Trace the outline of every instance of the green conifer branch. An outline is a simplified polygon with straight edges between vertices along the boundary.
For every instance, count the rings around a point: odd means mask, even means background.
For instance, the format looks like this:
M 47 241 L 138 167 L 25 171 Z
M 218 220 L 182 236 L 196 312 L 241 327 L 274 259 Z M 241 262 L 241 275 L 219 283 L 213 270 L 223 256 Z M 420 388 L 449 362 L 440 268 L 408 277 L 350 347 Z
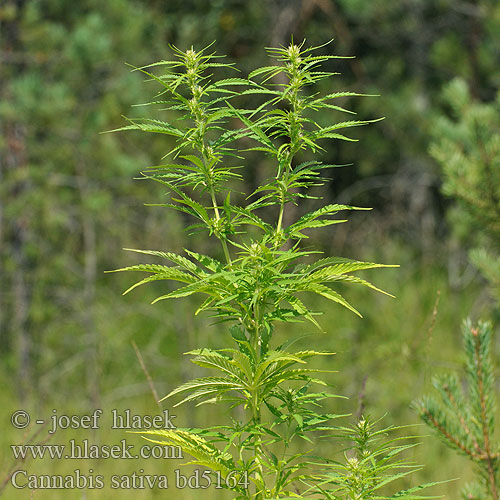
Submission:
M 494 375 L 491 359 L 491 324 L 480 321 L 475 327 L 469 320 L 464 323 L 463 331 L 466 363 L 466 372 L 467 388 L 463 390 L 463 395 L 459 394 L 458 384 L 453 382 L 455 377 L 435 379 L 434 384 L 439 390 L 441 397 L 441 403 L 427 397 L 416 402 L 416 407 L 423 421 L 437 432 L 446 444 L 467 456 L 476 466 L 478 480 L 472 491 L 464 490 L 465 494 L 483 500 L 498 500 L 500 481 L 500 454 L 495 439 L 495 420 L 496 400 L 494 392 Z

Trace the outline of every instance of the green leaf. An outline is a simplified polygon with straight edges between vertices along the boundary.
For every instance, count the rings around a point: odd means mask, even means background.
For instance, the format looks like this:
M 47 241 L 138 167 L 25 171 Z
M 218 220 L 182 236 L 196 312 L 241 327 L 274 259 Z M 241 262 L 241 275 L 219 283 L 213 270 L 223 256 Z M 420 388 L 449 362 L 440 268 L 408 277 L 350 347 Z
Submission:
M 139 253 L 160 257 L 168 260 L 190 271 L 195 274 L 200 271 L 196 265 L 188 259 L 177 254 L 169 252 L 156 251 L 150 250 L 141 250 L 128 248 L 124 248 L 124 250 Z
M 182 450 L 191 455 L 194 459 L 193 463 L 211 468 L 212 470 L 221 472 L 222 476 L 226 477 L 234 468 L 231 455 L 220 451 L 216 447 L 200 436 L 189 431 L 189 430 L 178 429 L 174 430 L 161 430 L 141 431 L 140 433 L 144 439 L 157 444 L 175 446 L 179 446 Z
M 319 284 L 314 284 L 307 288 L 302 288 L 305 290 L 311 291 L 343 306 L 350 310 L 360 317 L 362 316 L 348 301 L 337 292 L 326 286 Z
M 232 109 L 235 114 L 248 128 L 251 131 L 255 134 L 255 138 L 269 149 L 270 151 L 277 152 L 275 147 L 272 142 L 260 127 L 258 124 L 253 122 L 248 119 L 238 110 L 232 106 L 228 102 L 228 106 Z

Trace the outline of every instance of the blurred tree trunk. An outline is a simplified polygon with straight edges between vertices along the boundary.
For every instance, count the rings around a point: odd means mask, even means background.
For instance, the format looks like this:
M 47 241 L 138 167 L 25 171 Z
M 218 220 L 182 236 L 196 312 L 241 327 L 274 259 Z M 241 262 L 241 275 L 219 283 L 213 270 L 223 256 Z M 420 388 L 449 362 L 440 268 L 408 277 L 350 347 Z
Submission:
M 11 221 L 11 243 L 10 252 L 14 267 L 11 302 L 11 331 L 16 341 L 18 380 L 18 389 L 21 400 L 25 399 L 29 394 L 33 384 L 32 369 L 32 337 L 29 325 L 30 293 L 28 280 L 29 272 L 29 260 L 26 254 L 26 247 L 28 243 L 30 222 L 28 213 L 24 212 L 19 214 L 16 219 Z M 7 170 L 13 170 L 15 175 L 23 178 L 14 185 L 10 195 L 14 198 L 24 198 L 29 189 L 28 168 L 25 162 L 25 134 L 23 125 L 10 123 L 6 125 L 7 150 L 6 161 Z
M 89 188 L 89 182 L 85 159 L 79 154 L 76 163 L 77 183 L 80 196 L 80 205 L 84 260 L 84 267 L 83 274 L 84 278 L 83 291 L 83 325 L 85 332 L 85 343 L 86 379 L 88 397 L 92 407 L 96 408 L 100 407 L 99 373 L 98 353 L 99 347 L 98 333 L 94 316 L 96 289 L 97 261 L 96 238 L 96 229 L 93 215 L 87 204 L 92 195 Z
M 26 132 L 24 124 L 18 122 L 13 116 L 1 117 L 0 132 L 4 139 L 0 153 L 0 178 L 4 187 L 0 204 L 0 245 L 2 256 L 0 260 L 3 266 L 10 261 L 14 267 L 10 283 L 6 277 L 5 268 L 0 268 L 0 282 L 10 284 L 10 293 L 2 297 L 0 324 L 2 338 L 9 347 L 13 341 L 10 336 L 15 340 L 17 368 L 17 385 L 20 399 L 24 400 L 33 388 L 32 365 L 32 338 L 29 322 L 30 299 L 29 272 L 30 265 L 26 247 L 30 238 L 30 215 L 28 211 L 28 205 L 24 203 L 24 209 L 8 222 L 4 221 L 4 205 L 9 202 L 15 202 L 28 196 L 30 180 L 29 169 L 26 159 Z M 1 59 L 5 61 L 0 82 L 0 97 L 9 101 L 11 94 L 7 81 L 8 76 L 20 75 L 24 70 L 24 61 L 13 57 L 22 51 L 19 26 L 26 0 L 17 0 L 6 4 L 4 8 L 10 8 L 11 16 L 6 16 L 0 23 L 0 39 L 2 43 Z
M 291 36 L 296 30 L 300 17 L 303 1 L 301 0 L 276 0 L 271 3 L 272 17 L 274 20 L 270 43 L 270 47 L 278 47 L 284 45 L 288 45 Z

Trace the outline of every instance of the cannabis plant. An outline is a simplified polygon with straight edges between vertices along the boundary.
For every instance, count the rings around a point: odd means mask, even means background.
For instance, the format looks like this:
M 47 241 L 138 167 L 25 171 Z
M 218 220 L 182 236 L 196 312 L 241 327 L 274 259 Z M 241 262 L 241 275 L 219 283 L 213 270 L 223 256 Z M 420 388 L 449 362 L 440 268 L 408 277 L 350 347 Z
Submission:
M 474 325 L 468 320 L 464 325 L 463 330 L 466 361 L 466 373 L 465 388 L 456 374 L 446 374 L 434 379 L 433 384 L 439 394 L 439 399 L 430 396 L 418 401 L 416 405 L 422 419 L 443 439 L 446 444 L 468 458 L 475 466 L 478 479 L 463 490 L 463 498 L 473 500 L 498 500 L 500 487 L 500 447 L 495 437 L 495 422 L 496 400 L 494 389 L 494 373 L 490 355 L 492 338 L 491 324 L 482 322 Z
M 176 141 L 163 164 L 146 169 L 142 176 L 164 185 L 171 197 L 165 206 L 191 217 L 190 232 L 201 232 L 218 241 L 220 251 L 210 256 L 188 248 L 183 255 L 158 250 L 132 250 L 165 260 L 166 264 L 138 264 L 119 271 L 142 271 L 149 275 L 132 285 L 126 293 L 140 285 L 160 280 L 180 284 L 159 296 L 154 302 L 200 294 L 206 297 L 194 314 L 205 312 L 226 326 L 233 344 L 217 350 L 200 347 L 189 352 L 195 364 L 213 371 L 210 375 L 183 383 L 165 397 L 178 399 L 176 405 L 216 403 L 239 409 L 226 424 L 203 429 L 180 429 L 142 433 L 153 442 L 180 446 L 198 464 L 215 472 L 238 499 L 284 498 L 323 494 L 325 498 L 369 498 L 373 496 L 329 493 L 326 485 L 338 480 L 313 473 L 319 459 L 292 450 L 297 439 L 311 444 L 313 436 L 328 436 L 338 415 L 322 411 L 322 403 L 335 396 L 313 388 L 327 383 L 320 377 L 329 371 L 313 368 L 307 363 L 313 357 L 334 355 L 312 349 L 291 350 L 297 339 L 292 337 L 280 345 L 272 341 L 275 324 L 308 321 L 320 330 L 317 314 L 301 299 L 306 293 L 319 296 L 359 314 L 335 286 L 343 282 L 381 290 L 353 272 L 385 266 L 341 257 L 325 256 L 304 244 L 310 230 L 345 222 L 338 213 L 365 208 L 327 203 L 294 219 L 289 206 L 312 196 L 311 189 L 325 185 L 324 173 L 333 166 L 314 158 L 335 140 L 353 141 L 342 131 L 369 123 L 355 119 L 323 124 L 318 114 L 351 113 L 337 102 L 356 93 L 348 92 L 319 93 L 313 87 L 320 81 L 332 78 L 335 74 L 320 67 L 339 56 L 314 54 L 323 47 L 308 48 L 292 43 L 287 47 L 267 50 L 274 63 L 254 70 L 247 78 L 237 77 L 214 79 L 211 73 L 234 68 L 206 48 L 200 51 L 172 48 L 175 58 L 137 69 L 159 85 L 159 93 L 150 104 L 161 106 L 168 120 L 132 119 L 121 130 L 138 130 L 172 136 Z M 248 150 L 265 155 L 275 168 L 264 183 L 239 202 L 234 202 L 242 185 L 241 165 Z M 251 108 L 241 107 L 240 99 L 251 98 Z
M 419 493 L 422 489 L 431 486 L 431 483 L 419 485 L 391 494 L 384 494 L 391 483 L 414 472 L 420 468 L 402 457 L 403 452 L 416 446 L 415 442 L 410 442 L 410 436 L 394 437 L 394 433 L 403 427 L 378 428 L 378 423 L 362 417 L 353 427 L 339 427 L 340 433 L 337 438 L 345 438 L 349 440 L 342 461 L 329 461 L 321 482 L 312 486 L 315 492 L 320 491 L 325 499 L 335 500 L 340 499 L 409 499 L 430 498 Z

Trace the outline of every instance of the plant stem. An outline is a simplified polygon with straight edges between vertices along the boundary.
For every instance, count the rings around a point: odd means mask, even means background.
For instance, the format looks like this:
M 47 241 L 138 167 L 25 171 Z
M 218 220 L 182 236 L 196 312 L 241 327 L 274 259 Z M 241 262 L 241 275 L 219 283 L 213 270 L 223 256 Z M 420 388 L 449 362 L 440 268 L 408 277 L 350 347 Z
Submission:
M 216 234 L 216 238 L 217 237 L 221 243 L 225 257 L 230 268 L 232 263 L 227 243 L 225 239 Z M 212 202 L 213 207 L 217 223 L 220 221 L 220 214 L 218 209 L 217 204 L 215 193 L 212 185 L 210 191 Z
M 290 96 L 288 99 L 292 109 L 290 114 L 288 124 L 289 148 L 284 159 L 283 163 L 279 162 L 278 175 L 278 180 L 282 189 L 280 193 L 281 198 L 279 215 L 276 232 L 276 239 L 277 247 L 281 242 L 280 233 L 282 227 L 288 182 L 288 176 L 292 169 L 292 164 L 294 156 L 301 149 L 301 139 L 300 106 L 299 91 L 301 86 L 295 82 L 300 81 L 299 74 L 299 62 L 291 57 L 292 71 L 289 75 Z M 284 166 L 283 170 L 280 165 Z
M 282 223 L 283 219 L 284 209 L 284 201 L 283 199 L 280 205 L 280 209 L 277 227 L 277 234 L 278 232 L 278 235 L 281 230 Z
M 260 434 L 261 415 L 259 391 L 260 389 L 258 381 L 254 378 L 251 385 L 252 389 L 251 407 L 253 424 L 258 428 L 254 440 L 254 455 L 258 473 L 260 477 L 261 484 L 264 491 L 266 490 L 265 481 L 264 469 L 261 458 L 263 455 L 262 442 Z M 260 339 L 261 317 L 262 312 L 257 298 L 253 311 L 253 327 L 251 330 L 252 336 L 251 340 L 255 355 L 255 369 L 259 366 L 261 359 L 260 346 L 261 342 Z M 265 497 L 263 493 L 257 493 L 254 500 L 260 500 Z
M 190 81 L 190 87 L 192 98 L 195 102 L 193 109 L 194 120 L 200 131 L 198 141 L 194 141 L 202 156 L 202 160 L 205 168 L 205 181 L 210 190 L 212 204 L 217 224 L 221 220 L 211 176 L 207 165 L 211 165 L 217 156 L 208 154 L 209 152 L 205 142 L 206 126 L 205 114 L 199 102 L 199 99 L 195 90 L 197 83 L 196 79 L 194 76 Z M 227 264 L 231 267 L 232 262 L 230 256 L 226 240 L 216 231 L 215 234 L 221 243 Z

